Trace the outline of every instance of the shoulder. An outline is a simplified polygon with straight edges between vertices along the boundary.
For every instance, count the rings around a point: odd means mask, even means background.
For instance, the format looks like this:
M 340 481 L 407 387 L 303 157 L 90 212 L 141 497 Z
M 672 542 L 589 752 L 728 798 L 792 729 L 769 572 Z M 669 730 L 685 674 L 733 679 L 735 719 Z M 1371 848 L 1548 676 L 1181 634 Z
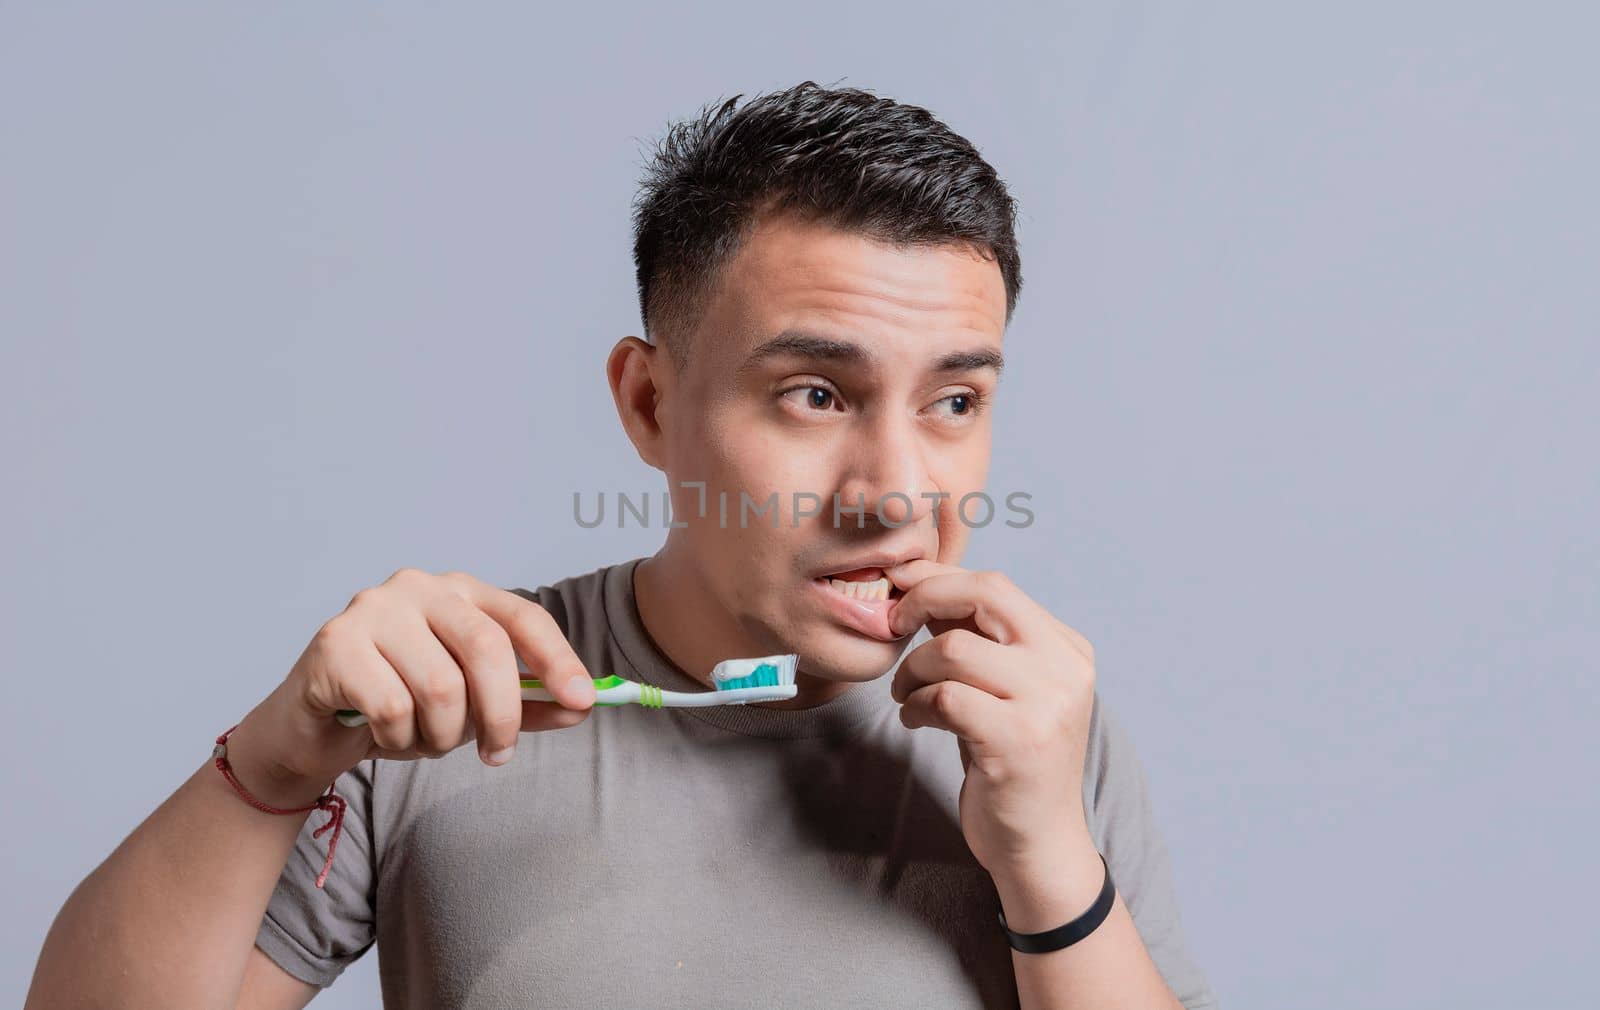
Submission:
M 530 589 L 513 587 L 510 591 L 538 605 L 550 615 L 580 660 L 592 670 L 606 668 L 610 658 L 617 658 L 619 635 L 626 639 L 637 622 L 632 574 L 641 557 L 604 566 Z
M 567 637 L 571 639 L 585 622 L 604 619 L 608 594 L 615 598 L 622 589 L 631 597 L 631 572 L 638 559 L 602 566 L 585 573 L 573 575 L 532 588 L 508 587 L 508 591 L 537 604 L 549 613 Z

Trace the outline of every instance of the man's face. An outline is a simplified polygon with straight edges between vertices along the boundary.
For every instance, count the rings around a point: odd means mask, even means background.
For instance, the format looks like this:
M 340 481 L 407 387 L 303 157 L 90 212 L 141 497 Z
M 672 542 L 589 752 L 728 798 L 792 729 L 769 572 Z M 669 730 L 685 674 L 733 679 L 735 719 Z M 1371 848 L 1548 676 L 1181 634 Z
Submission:
M 675 520 L 689 525 L 669 534 L 682 543 L 702 585 L 750 644 L 750 654 L 796 652 L 806 673 L 823 679 L 860 682 L 883 674 L 904 647 L 888 630 L 886 613 L 899 592 L 886 583 L 881 567 L 918 556 L 957 564 L 971 530 L 957 516 L 961 496 L 984 487 L 990 455 L 991 409 L 1005 324 L 1005 291 L 998 265 L 959 245 L 899 250 L 865 237 L 787 216 L 765 218 L 732 262 L 687 350 L 688 364 L 667 382 L 657 412 Z M 703 516 L 701 492 L 680 482 L 705 481 Z

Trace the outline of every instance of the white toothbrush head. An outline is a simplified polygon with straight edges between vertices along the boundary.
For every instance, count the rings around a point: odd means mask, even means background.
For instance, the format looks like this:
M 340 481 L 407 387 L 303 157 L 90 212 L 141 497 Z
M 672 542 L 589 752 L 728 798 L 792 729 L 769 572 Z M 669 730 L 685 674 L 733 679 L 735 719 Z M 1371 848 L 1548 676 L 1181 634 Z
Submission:
M 797 691 L 795 680 L 798 657 L 795 653 L 754 658 L 725 660 L 717 664 L 710 675 L 716 692 L 735 691 L 747 692 L 746 700 L 777 700 L 794 697 Z

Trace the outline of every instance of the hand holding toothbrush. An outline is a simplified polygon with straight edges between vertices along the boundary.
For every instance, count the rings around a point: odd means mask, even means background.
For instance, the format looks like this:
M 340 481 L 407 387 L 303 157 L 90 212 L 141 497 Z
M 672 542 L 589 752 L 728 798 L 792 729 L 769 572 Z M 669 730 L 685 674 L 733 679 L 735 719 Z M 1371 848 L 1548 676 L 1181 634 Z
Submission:
M 369 757 L 408 759 L 441 756 L 474 739 L 483 762 L 498 765 L 510 759 L 520 733 L 569 727 L 584 721 L 597 697 L 592 680 L 553 618 L 536 603 L 457 571 L 438 575 L 403 567 L 380 585 L 356 592 L 345 609 L 322 625 L 283 682 L 247 715 L 229 741 L 230 758 L 242 781 L 265 800 L 289 807 L 309 802 L 342 772 Z M 549 701 L 523 701 L 519 680 L 518 657 L 526 659 L 540 675 Z M 365 713 L 367 728 L 351 729 L 333 717 L 346 708 Z
M 1082 783 L 1096 674 L 1093 648 L 1084 636 L 1061 622 L 999 572 L 975 572 L 926 560 L 915 560 L 888 569 L 886 575 L 905 592 L 887 616 L 892 632 L 907 636 L 926 624 L 934 637 L 907 653 L 894 675 L 890 695 L 902 705 L 901 720 L 907 727 L 934 726 L 956 735 L 965 775 L 959 798 L 960 825 L 969 848 L 994 879 L 1007 909 L 1022 908 L 1024 894 L 1036 907 L 1041 898 L 1053 907 L 1082 910 L 1098 895 L 1104 872 L 1083 810 Z

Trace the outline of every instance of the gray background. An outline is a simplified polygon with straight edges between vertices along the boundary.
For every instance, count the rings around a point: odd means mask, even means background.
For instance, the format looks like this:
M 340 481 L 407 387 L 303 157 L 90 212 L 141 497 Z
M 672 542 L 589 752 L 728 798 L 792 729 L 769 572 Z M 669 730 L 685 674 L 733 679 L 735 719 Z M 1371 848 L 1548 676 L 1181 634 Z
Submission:
M 1020 197 L 1025 287 L 1008 340 L 991 488 L 1034 493 L 1036 525 L 979 533 L 968 563 L 1002 569 L 1098 645 L 1100 685 L 1139 745 L 1174 856 L 1187 929 L 1226 1007 L 1579 1007 L 1593 1002 L 1595 860 L 1597 387 L 1594 19 L 1572 5 L 1083 5 L 980 10 L 975 4 L 589 5 L 536 14 L 533 5 L 0 4 L 0 308 L 5 554 L 0 616 L 7 827 L 1 834 L 0 1003 L 19 1004 L 47 925 L 73 885 L 208 755 L 212 737 L 263 696 L 352 592 L 408 565 L 529 587 L 654 550 L 659 530 L 577 529 L 571 492 L 661 487 L 626 445 L 603 382 L 602 357 L 618 336 L 638 332 L 627 217 L 642 152 L 665 124 L 711 100 L 815 78 L 926 105 L 979 146 Z M 365 958 L 317 1006 L 376 1006 L 375 958 Z

